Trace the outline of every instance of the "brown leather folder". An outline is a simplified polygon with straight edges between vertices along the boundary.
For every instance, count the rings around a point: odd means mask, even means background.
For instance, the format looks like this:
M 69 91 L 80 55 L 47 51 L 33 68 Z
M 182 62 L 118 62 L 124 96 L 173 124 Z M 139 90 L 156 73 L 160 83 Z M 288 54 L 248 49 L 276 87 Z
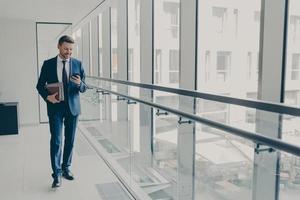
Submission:
M 57 93 L 59 93 L 55 96 L 58 101 L 64 101 L 64 93 L 63 84 L 62 82 L 59 82 L 55 83 L 47 84 L 46 87 L 47 90 L 49 95 L 51 95 Z

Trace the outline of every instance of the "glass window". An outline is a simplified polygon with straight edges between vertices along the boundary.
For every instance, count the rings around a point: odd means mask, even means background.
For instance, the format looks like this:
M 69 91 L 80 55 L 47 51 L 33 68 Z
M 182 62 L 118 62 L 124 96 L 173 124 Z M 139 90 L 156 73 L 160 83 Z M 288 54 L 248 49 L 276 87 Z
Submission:
M 291 76 L 291 80 L 299 80 L 299 76 L 300 64 L 300 54 L 298 53 L 294 54 L 292 54 L 292 67 Z
M 261 0 L 233 1 L 222 1 L 198 0 L 198 33 L 197 60 L 197 90 L 205 92 L 242 98 L 247 98 L 247 94 L 251 93 L 253 98 L 257 100 L 258 80 L 258 62 L 260 34 L 260 18 Z M 240 194 L 247 199 L 252 199 L 253 155 L 248 154 L 248 150 L 254 151 L 251 145 L 244 141 L 227 138 L 227 135 L 216 129 L 200 124 L 196 124 L 195 165 L 195 199 L 240 199 Z M 255 113 L 251 110 L 214 102 L 204 101 L 196 101 L 196 113 L 202 117 L 223 123 L 230 124 L 234 124 L 255 131 L 255 127 L 253 124 Z M 233 155 L 236 151 L 240 160 L 236 162 L 233 156 L 228 156 L 225 160 L 223 152 L 228 152 L 228 155 Z M 221 171 L 226 171 L 226 176 L 222 175 Z M 212 149 L 212 151 L 207 151 L 207 149 Z
M 179 83 L 179 50 L 172 50 L 172 48 L 169 52 L 169 80 L 170 78 L 169 82 L 172 83 Z
M 247 78 L 248 80 L 251 79 L 252 67 L 252 61 L 253 63 L 252 58 L 252 53 L 250 52 L 248 52 L 247 57 L 247 67 L 248 65 Z
M 295 106 L 299 107 L 300 105 L 299 97 L 300 91 L 300 64 L 300 44 L 299 40 L 300 28 L 300 2 L 296 0 L 289 0 L 289 9 L 288 13 L 289 13 L 288 19 L 289 23 L 287 29 L 288 27 L 287 40 L 286 60 L 285 87 L 285 98 L 284 102 L 289 105 Z
M 178 2 L 170 2 L 166 1 L 163 3 L 163 7 L 166 14 L 169 15 L 169 21 L 171 36 L 174 38 L 178 38 L 179 36 L 179 6 Z
M 179 58 L 178 53 L 174 53 L 179 51 L 179 38 L 180 0 L 158 0 L 154 2 L 154 64 L 154 79 L 156 84 L 167 86 L 178 87 L 179 79 Z
M 230 52 L 221 51 L 217 52 L 217 80 L 223 82 L 227 81 L 229 77 L 231 65 L 231 52 Z
M 154 83 L 156 84 L 160 83 L 162 79 L 161 80 L 162 59 L 162 51 L 160 49 L 156 49 L 155 52 L 155 57 L 154 72 L 154 81 L 155 79 Z
M 247 55 L 247 62 L 246 64 L 248 68 L 247 71 L 247 80 L 251 80 L 258 81 L 258 77 L 259 61 L 259 57 L 258 53 L 252 52 L 248 52 Z
M 300 30 L 300 15 L 291 15 L 290 18 L 290 31 L 292 35 L 292 38 L 290 38 L 294 41 L 292 42 L 297 42 L 295 41 L 299 38 Z
M 115 7 L 111 7 L 111 72 L 112 78 L 116 78 L 117 80 L 118 64 L 118 37 L 117 20 L 117 8 Z
M 219 33 L 223 33 L 225 29 L 227 22 L 227 8 L 219 7 L 212 7 L 212 16 L 215 23 L 215 25 L 214 23 L 217 32 Z
M 210 51 L 206 51 L 205 54 L 205 67 L 204 65 L 205 69 L 205 73 L 204 71 L 205 75 L 205 82 L 209 81 L 210 77 L 210 68 L 211 64 L 210 55 Z
M 300 61 L 300 44 L 299 40 L 300 28 L 300 1 L 296 0 L 290 0 L 288 4 L 288 17 L 286 53 L 284 93 L 284 103 L 291 106 L 298 107 L 300 106 L 300 81 L 299 77 Z M 294 200 L 298 199 L 299 191 L 299 180 L 300 175 L 299 164 L 299 158 L 293 155 L 287 154 L 281 152 L 280 159 L 280 176 L 279 199 L 286 200 Z M 300 131 L 299 126 L 300 122 L 299 117 L 296 117 L 288 115 L 283 115 L 281 125 L 281 136 L 284 141 L 298 145 Z
M 297 106 L 300 100 L 300 91 L 295 90 L 293 91 L 287 91 L 285 94 L 285 103 L 286 103 L 292 106 Z
M 128 78 L 129 80 L 133 80 L 133 77 L 134 73 L 133 75 L 134 71 L 133 73 L 134 58 L 134 52 L 132 48 L 129 48 L 128 51 Z
M 198 3 L 198 25 L 197 68 L 197 88 L 201 91 L 219 94 L 224 93 L 234 97 L 245 98 L 247 92 L 257 92 L 258 87 L 258 67 L 260 32 L 260 18 L 261 0 L 249 0 L 243 3 L 236 1 L 225 2 L 201 0 Z M 240 84 L 235 83 L 242 83 L 244 89 L 242 89 Z M 241 28 L 247 24 L 247 29 Z
M 233 11 L 235 23 L 234 25 L 235 29 L 235 35 L 237 38 L 238 33 L 239 23 L 238 25 L 239 21 L 239 10 L 238 9 L 234 9 Z

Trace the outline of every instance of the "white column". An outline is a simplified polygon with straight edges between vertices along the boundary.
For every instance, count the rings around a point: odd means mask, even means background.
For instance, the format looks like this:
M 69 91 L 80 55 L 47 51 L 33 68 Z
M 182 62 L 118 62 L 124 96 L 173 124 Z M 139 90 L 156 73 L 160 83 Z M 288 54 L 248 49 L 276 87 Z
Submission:
M 102 28 L 103 46 L 103 77 L 110 78 L 111 76 L 111 55 L 110 51 L 111 51 L 110 32 L 110 8 L 108 8 L 102 12 L 102 22 L 103 30 Z M 103 120 L 110 120 L 111 118 L 111 100 L 110 95 L 108 95 L 104 97 L 105 99 L 104 105 L 105 105 L 103 116 Z
M 285 17 L 286 1 L 282 0 L 262 0 L 260 47 L 260 62 L 259 67 L 260 72 L 258 93 L 259 99 L 274 102 L 281 102 L 282 84 L 282 77 L 284 53 L 284 33 Z M 275 174 L 279 174 L 279 167 L 278 165 L 279 159 L 276 152 L 271 153 L 267 152 L 262 152 L 255 154 L 254 161 L 253 190 L 253 199 L 258 200 L 271 200 L 278 199 L 279 176 Z M 280 118 L 278 114 L 263 112 L 257 112 L 257 120 L 256 131 L 269 137 L 280 138 L 281 136 Z
M 196 0 L 181 0 L 180 16 L 181 20 L 180 21 L 180 80 L 179 87 L 186 89 L 195 90 L 196 80 L 196 37 L 196 12 L 197 6 Z M 195 140 L 195 123 L 190 124 L 185 124 L 179 125 L 178 132 L 178 190 L 178 199 L 191 200 L 194 198 L 194 162 Z M 190 113 L 194 113 L 194 99 L 181 97 L 179 100 L 179 109 Z M 186 110 L 187 105 L 191 106 Z
M 118 37 L 118 50 L 117 48 L 118 53 L 117 57 L 118 63 L 118 72 L 117 79 L 126 80 L 127 80 L 128 69 L 127 64 L 127 53 L 128 49 L 127 42 L 128 41 L 127 34 L 127 0 L 118 0 L 117 3 L 117 21 Z M 128 106 L 126 102 L 122 101 L 118 103 L 118 120 L 126 120 L 127 122 L 128 114 Z M 123 86 L 117 88 L 120 93 L 124 93 L 127 94 L 127 87 Z
M 99 67 L 99 58 L 98 60 L 99 53 L 98 48 L 99 40 L 99 36 L 98 29 L 99 31 L 98 24 L 98 15 L 91 20 L 90 35 L 91 40 L 90 44 L 91 54 L 90 53 L 91 62 L 90 60 L 91 66 L 91 71 L 92 71 L 91 75 L 96 76 L 100 75 L 99 74 L 99 70 L 98 65 Z
M 141 83 L 145 83 L 152 84 L 153 82 L 153 21 L 153 4 L 152 0 L 141 0 L 141 9 L 140 14 L 141 12 L 140 21 L 141 25 L 140 26 L 140 36 L 141 34 L 140 41 L 140 50 L 141 50 L 140 54 L 141 58 L 140 67 L 140 77 Z M 153 125 L 152 108 L 146 105 L 140 104 L 140 139 L 141 153 L 144 159 L 145 165 L 151 164 L 152 152 L 153 130 Z M 140 94 L 141 97 L 151 97 L 151 92 L 146 92 L 141 89 Z
M 90 75 L 90 24 L 88 21 L 82 28 L 82 60 L 83 66 L 85 67 L 84 71 L 85 70 L 86 75 Z

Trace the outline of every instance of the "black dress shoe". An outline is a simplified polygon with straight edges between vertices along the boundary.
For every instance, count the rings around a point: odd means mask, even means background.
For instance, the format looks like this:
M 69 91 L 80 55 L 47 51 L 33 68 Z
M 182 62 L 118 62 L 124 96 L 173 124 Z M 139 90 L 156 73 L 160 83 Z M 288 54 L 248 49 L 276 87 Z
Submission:
M 60 176 L 55 178 L 54 179 L 52 184 L 52 188 L 60 187 L 61 185 L 61 177 Z
M 70 172 L 72 171 L 66 170 L 68 171 L 63 171 L 62 176 L 68 180 L 74 180 L 74 175 Z

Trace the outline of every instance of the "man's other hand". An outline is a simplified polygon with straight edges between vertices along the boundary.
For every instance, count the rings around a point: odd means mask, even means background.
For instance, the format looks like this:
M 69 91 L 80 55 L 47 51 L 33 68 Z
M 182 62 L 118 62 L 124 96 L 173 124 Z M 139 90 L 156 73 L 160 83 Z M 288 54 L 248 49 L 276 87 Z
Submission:
M 47 98 L 48 101 L 54 104 L 57 103 L 61 102 L 57 100 L 55 96 L 59 94 L 57 93 L 56 93 L 52 95 L 48 95 Z

